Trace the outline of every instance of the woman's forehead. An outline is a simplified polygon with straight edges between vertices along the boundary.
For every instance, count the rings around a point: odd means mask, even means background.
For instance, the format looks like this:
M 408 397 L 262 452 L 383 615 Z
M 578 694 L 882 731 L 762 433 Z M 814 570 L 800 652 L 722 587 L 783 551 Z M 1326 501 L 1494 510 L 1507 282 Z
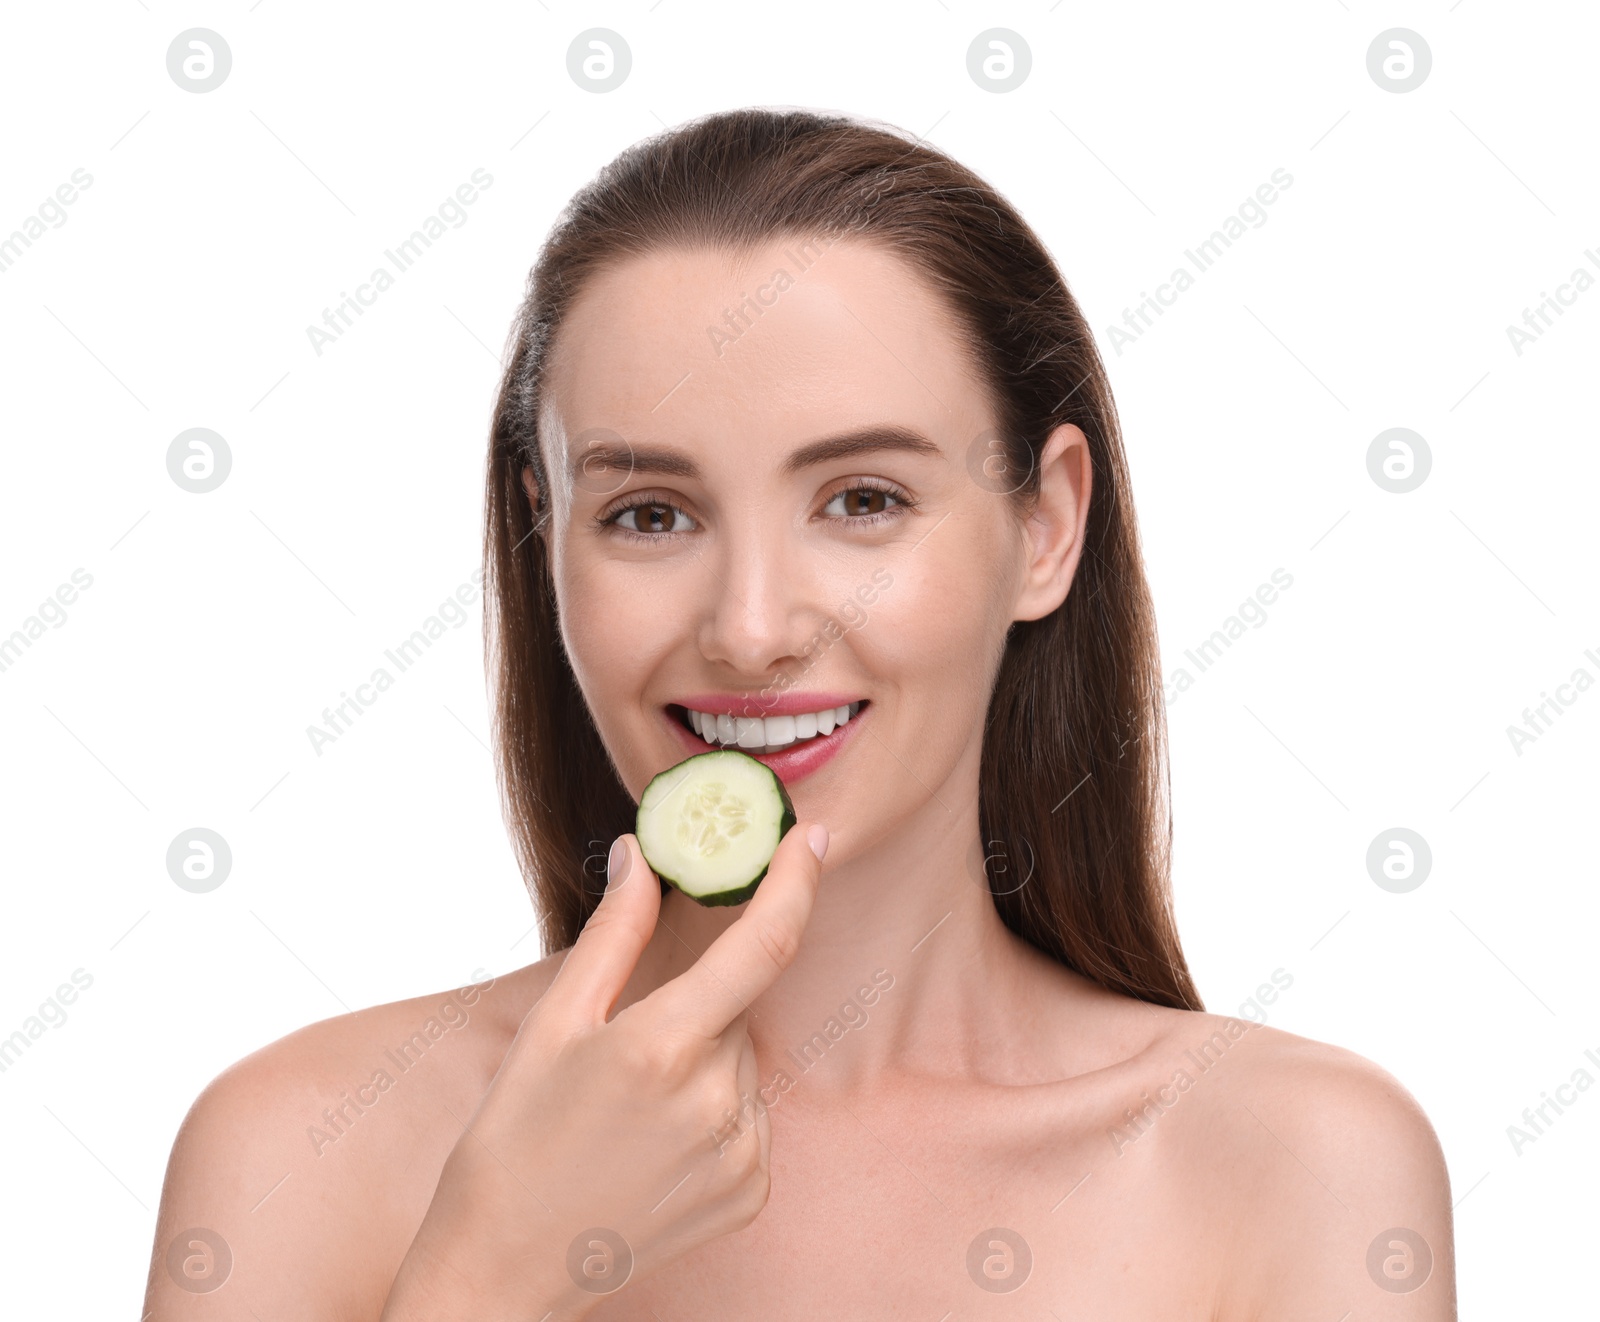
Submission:
M 636 436 L 728 434 L 799 440 L 865 422 L 897 421 L 932 434 L 963 427 L 981 415 L 983 393 L 951 315 L 914 269 L 881 247 L 847 239 L 825 247 L 784 239 L 739 255 L 695 248 L 643 255 L 603 271 L 575 302 L 560 330 L 546 379 L 546 406 L 555 413 L 549 435 L 571 441 L 599 428 Z

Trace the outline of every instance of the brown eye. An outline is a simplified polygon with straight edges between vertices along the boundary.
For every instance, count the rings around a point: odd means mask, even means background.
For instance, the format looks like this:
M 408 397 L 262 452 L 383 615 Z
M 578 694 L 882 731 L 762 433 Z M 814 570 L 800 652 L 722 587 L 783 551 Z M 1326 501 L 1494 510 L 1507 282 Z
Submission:
M 693 519 L 675 507 L 664 503 L 646 503 L 621 510 L 615 517 L 614 522 L 622 528 L 643 534 L 659 534 L 688 531 L 694 528 Z
M 894 513 L 911 502 L 895 491 L 886 491 L 879 487 L 847 487 L 839 492 L 821 510 L 830 517 L 861 522 L 868 519 L 878 520 L 884 517 L 893 517 Z
M 862 515 L 880 512 L 887 507 L 886 493 L 876 489 L 861 489 L 847 494 L 846 507 L 850 513 Z

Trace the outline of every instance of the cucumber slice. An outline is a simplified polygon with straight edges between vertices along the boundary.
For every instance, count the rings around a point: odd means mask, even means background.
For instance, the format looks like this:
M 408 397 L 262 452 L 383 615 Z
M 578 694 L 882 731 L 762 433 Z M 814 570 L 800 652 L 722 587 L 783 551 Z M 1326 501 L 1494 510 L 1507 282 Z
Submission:
M 645 859 L 656 875 L 704 906 L 738 905 L 750 899 L 765 874 L 778 844 L 797 819 L 793 805 L 779 777 L 761 761 L 735 749 L 721 749 L 693 755 L 655 777 L 641 794 L 635 832 Z

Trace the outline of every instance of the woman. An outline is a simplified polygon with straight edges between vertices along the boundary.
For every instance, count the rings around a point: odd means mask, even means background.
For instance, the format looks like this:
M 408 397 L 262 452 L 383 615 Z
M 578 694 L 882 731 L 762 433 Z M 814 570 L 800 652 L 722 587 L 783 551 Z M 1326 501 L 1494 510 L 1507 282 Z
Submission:
M 498 749 L 510 824 L 551 956 L 480 985 L 317 1023 L 246 1058 L 207 1087 L 172 1152 L 150 1278 L 149 1307 L 221 1318 L 1042 1317 L 1454 1317 L 1449 1181 L 1429 1122 L 1391 1077 L 1350 1053 L 1202 1011 L 1168 908 L 1163 703 L 1153 620 L 1112 399 L 1089 329 L 1050 258 L 1018 214 L 978 177 L 920 142 L 843 117 L 744 110 L 705 118 L 628 150 L 572 202 L 532 271 L 492 425 L 486 533 Z M 628 828 L 649 778 L 709 743 L 742 736 L 785 782 L 799 812 L 756 896 L 738 908 L 704 908 L 652 876 Z

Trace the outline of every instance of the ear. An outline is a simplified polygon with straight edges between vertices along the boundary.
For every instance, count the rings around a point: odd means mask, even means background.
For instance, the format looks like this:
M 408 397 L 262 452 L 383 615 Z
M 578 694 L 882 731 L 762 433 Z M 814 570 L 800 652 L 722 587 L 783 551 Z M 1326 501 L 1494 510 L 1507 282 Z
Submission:
M 540 493 L 532 465 L 526 465 L 522 471 L 521 477 L 524 490 L 536 515 L 539 507 Z
M 1064 424 L 1053 431 L 1040 456 L 1039 495 L 1024 524 L 1024 576 L 1012 617 L 1017 621 L 1039 619 L 1056 609 L 1065 599 L 1082 552 L 1092 485 L 1092 467 L 1087 438 L 1077 425 Z

